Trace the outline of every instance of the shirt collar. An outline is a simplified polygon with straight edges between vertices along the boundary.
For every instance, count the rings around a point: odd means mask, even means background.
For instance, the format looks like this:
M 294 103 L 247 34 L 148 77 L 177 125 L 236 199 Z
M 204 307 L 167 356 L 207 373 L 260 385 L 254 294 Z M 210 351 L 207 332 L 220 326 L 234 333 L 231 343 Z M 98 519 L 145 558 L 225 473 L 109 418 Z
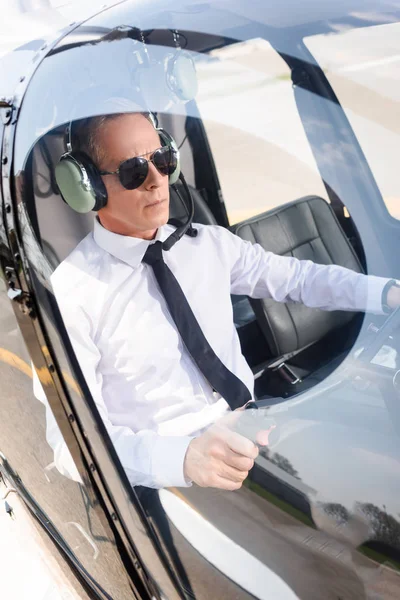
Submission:
M 128 264 L 134 268 L 139 266 L 149 245 L 157 241 L 165 241 L 174 228 L 169 225 L 162 226 L 158 230 L 154 240 L 146 240 L 129 236 L 120 235 L 112 232 L 103 227 L 96 216 L 94 224 L 93 237 L 98 246 L 118 259 Z

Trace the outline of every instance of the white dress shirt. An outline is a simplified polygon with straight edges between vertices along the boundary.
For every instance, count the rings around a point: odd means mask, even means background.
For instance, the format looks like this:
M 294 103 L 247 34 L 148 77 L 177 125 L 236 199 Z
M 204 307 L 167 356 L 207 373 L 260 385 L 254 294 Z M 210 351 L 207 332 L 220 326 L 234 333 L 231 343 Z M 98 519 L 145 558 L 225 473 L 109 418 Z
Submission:
M 185 349 L 155 279 L 152 268 L 141 261 L 150 242 L 109 232 L 96 219 L 94 229 L 57 268 L 52 277 L 52 284 L 70 339 L 92 395 L 131 483 L 149 487 L 186 486 L 183 470 L 184 457 L 190 440 L 230 409 L 224 399 L 215 394 Z M 264 251 L 260 245 L 244 241 L 222 227 L 197 225 L 198 237 L 185 236 L 168 252 L 164 252 L 164 260 L 178 280 L 207 339 L 223 363 L 242 380 L 253 395 L 253 374 L 241 352 L 239 340 L 233 321 L 231 294 L 247 295 L 254 298 L 272 298 L 282 303 L 289 299 L 327 310 L 367 310 L 382 314 L 381 295 L 387 279 L 359 274 L 339 266 L 324 266 L 290 257 L 283 257 Z M 167 224 L 158 230 L 156 240 L 164 241 L 175 229 Z M 53 434 L 50 442 L 55 452 L 55 463 L 63 473 L 62 465 L 57 464 L 62 438 L 55 442 Z M 36 380 L 36 396 L 40 395 Z

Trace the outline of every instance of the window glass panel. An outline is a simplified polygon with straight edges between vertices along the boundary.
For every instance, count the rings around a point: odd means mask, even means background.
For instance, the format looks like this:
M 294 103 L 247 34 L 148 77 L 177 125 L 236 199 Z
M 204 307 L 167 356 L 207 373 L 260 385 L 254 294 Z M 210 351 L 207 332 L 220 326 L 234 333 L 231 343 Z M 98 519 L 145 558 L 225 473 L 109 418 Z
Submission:
M 400 88 L 399 84 L 400 68 L 400 24 L 394 24 L 364 28 L 332 34 L 315 36 L 305 39 L 305 43 L 316 58 L 325 73 L 340 101 L 360 143 L 382 194 L 387 210 L 393 217 L 400 218 L 400 184 L 398 174 L 398 158 L 400 154 Z
M 215 161 L 230 222 L 235 223 L 308 194 L 319 195 L 327 200 L 327 195 L 308 142 L 297 110 L 288 66 L 266 40 L 254 39 L 211 52 L 212 61 L 199 63 L 199 94 L 197 99 Z
M 230 293 L 262 297 L 266 286 L 253 285 L 252 268 L 264 261 L 264 254 L 254 261 L 253 248 L 222 228 L 200 226 L 197 237 L 188 235 L 163 256 L 179 281 L 207 339 L 240 378 L 266 402 L 264 410 L 231 412 L 186 349 L 150 265 L 142 262 L 148 243 L 141 237 L 103 228 L 92 213 L 82 216 L 65 205 L 52 185 L 51 172 L 63 148 L 64 125 L 71 114 L 71 102 L 52 74 L 57 63 L 68 72 L 66 56 L 71 52 L 70 74 L 83 90 L 87 81 L 97 82 L 99 64 L 112 89 L 126 91 L 119 83 L 131 73 L 133 44 L 126 40 L 65 50 L 47 58 L 36 82 L 36 94 L 49 79 L 60 95 L 50 90 L 36 123 L 33 104 L 18 128 L 17 163 L 22 169 L 32 146 L 43 133 L 52 131 L 47 148 L 34 147 L 34 197 L 43 253 L 53 267 L 62 262 L 50 281 L 84 377 L 128 478 L 142 504 L 150 527 L 182 585 L 197 598 L 249 597 L 321 600 L 321 589 L 332 591 L 330 598 L 357 598 L 390 584 L 396 597 L 400 585 L 393 567 L 382 569 L 377 564 L 393 559 L 398 551 L 399 473 L 400 455 L 396 411 L 388 408 L 395 397 L 384 393 L 376 381 L 361 387 L 343 372 L 336 381 L 336 368 L 357 337 L 359 326 L 346 312 L 315 310 L 309 322 L 304 306 L 289 299 L 289 308 L 271 303 L 280 328 L 309 353 L 291 353 L 290 369 L 282 368 L 282 348 L 264 334 L 253 313 L 243 320 L 247 333 L 247 347 L 242 346 L 234 328 Z M 198 102 L 221 182 L 230 219 L 233 223 L 311 193 L 327 198 L 296 109 L 288 69 L 266 41 L 256 39 L 202 56 L 193 51 L 200 83 Z M 228 491 L 218 481 L 201 480 L 209 474 L 208 463 L 193 486 L 185 475 L 186 451 L 193 439 L 209 433 L 215 422 L 229 437 L 233 428 L 261 446 L 259 456 L 240 490 Z M 284 242 L 287 222 L 294 246 L 282 253 L 328 261 L 336 252 L 338 236 L 343 244 L 345 266 L 358 266 L 342 234 L 321 237 L 338 225 L 330 212 L 314 214 L 296 204 L 296 215 L 268 230 L 267 241 Z M 84 117 L 103 111 L 110 89 L 101 99 L 95 87 L 74 106 L 75 116 Z M 194 102 L 185 106 L 171 104 L 170 117 L 198 117 Z M 372 559 L 352 550 L 372 541 L 380 543 Z M 118 143 L 136 140 L 130 114 Z M 104 152 L 108 171 L 116 169 L 119 163 L 113 152 Z M 134 541 L 140 551 L 147 530 L 133 530 Z M 152 50 L 164 64 L 171 50 L 155 46 Z M 392 519 L 390 535 L 383 529 L 385 506 Z M 141 206 L 136 188 L 125 206 Z M 160 140 L 152 138 L 136 151 L 145 153 Z M 318 348 L 308 344 L 315 330 L 320 336 Z M 285 275 L 288 262 L 274 272 L 277 279 Z M 164 237 L 165 230 L 157 224 L 150 233 Z M 48 325 L 52 341 L 57 338 L 57 327 Z M 160 99 L 154 91 L 154 106 L 162 112 Z M 256 347 L 261 351 L 253 362 L 250 355 Z M 194 172 L 202 156 L 193 156 Z M 109 183 L 111 204 L 116 198 Z M 93 109 L 93 94 L 100 105 Z M 328 210 L 323 200 L 317 209 Z M 395 370 L 397 359 L 386 367 Z M 371 478 L 382 484 L 371 487 Z M 304 102 L 313 95 L 305 91 Z

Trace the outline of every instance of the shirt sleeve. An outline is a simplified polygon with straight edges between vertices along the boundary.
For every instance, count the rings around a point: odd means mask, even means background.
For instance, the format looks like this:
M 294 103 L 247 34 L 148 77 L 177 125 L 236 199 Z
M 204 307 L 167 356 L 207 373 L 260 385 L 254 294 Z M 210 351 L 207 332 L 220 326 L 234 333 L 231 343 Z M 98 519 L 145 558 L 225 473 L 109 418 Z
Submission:
M 99 367 L 101 355 L 90 334 L 90 320 L 80 308 L 60 307 L 64 322 L 78 361 L 97 408 L 131 484 L 154 488 L 174 487 L 187 487 L 191 485 L 184 477 L 184 460 L 188 446 L 193 437 L 186 436 L 161 436 L 150 430 L 143 430 L 136 433 L 126 426 L 114 425 L 110 420 L 108 411 L 102 396 L 102 376 Z M 47 427 L 47 440 L 54 452 L 56 466 L 60 472 L 76 480 L 77 471 L 61 433 L 46 400 L 48 422 Z M 43 403 L 44 392 L 37 378 L 35 394 Z
M 71 454 L 59 428 L 52 411 L 49 405 L 42 385 L 32 362 L 31 364 L 33 377 L 33 391 L 36 398 L 44 404 L 46 413 L 46 439 L 53 451 L 54 455 L 53 463 L 46 467 L 49 469 L 55 466 L 62 475 L 79 483 L 83 483 Z
M 337 265 L 321 265 L 308 260 L 299 260 L 293 257 L 285 257 L 266 251 L 259 245 L 244 240 L 218 227 L 218 237 L 223 237 L 223 249 L 229 256 L 231 279 L 231 293 L 248 295 L 253 298 L 271 298 L 279 302 L 293 301 L 302 303 L 309 307 L 318 308 L 325 310 L 369 311 L 378 314 L 383 314 L 382 299 L 382 291 L 389 279 L 375 276 L 368 276 Z

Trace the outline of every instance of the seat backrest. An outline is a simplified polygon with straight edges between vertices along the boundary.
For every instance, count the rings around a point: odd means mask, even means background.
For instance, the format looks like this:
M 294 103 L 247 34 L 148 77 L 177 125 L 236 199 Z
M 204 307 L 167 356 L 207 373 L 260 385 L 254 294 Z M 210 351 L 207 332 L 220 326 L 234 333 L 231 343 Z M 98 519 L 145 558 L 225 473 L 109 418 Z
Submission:
M 218 224 L 213 214 L 199 191 L 191 185 L 188 185 L 194 202 L 194 217 L 193 221 L 196 223 L 211 225 Z M 178 183 L 177 186 L 182 197 L 182 198 L 186 203 L 184 205 L 172 186 L 170 189 L 170 218 L 173 218 L 181 220 L 185 220 L 188 214 L 187 203 L 187 199 L 182 184 Z
M 345 235 L 330 205 L 320 197 L 308 196 L 237 224 L 231 228 L 241 238 L 259 244 L 266 250 L 284 256 L 293 256 L 300 259 L 307 259 L 320 264 L 335 264 L 349 268 L 357 272 L 362 272 L 362 267 L 353 249 Z M 287 353 L 294 352 L 319 340 L 329 332 L 349 322 L 355 314 L 339 311 L 329 312 L 306 307 L 301 304 L 290 302 L 283 304 L 270 299 L 250 300 L 260 326 L 270 348 L 272 355 L 277 357 Z

